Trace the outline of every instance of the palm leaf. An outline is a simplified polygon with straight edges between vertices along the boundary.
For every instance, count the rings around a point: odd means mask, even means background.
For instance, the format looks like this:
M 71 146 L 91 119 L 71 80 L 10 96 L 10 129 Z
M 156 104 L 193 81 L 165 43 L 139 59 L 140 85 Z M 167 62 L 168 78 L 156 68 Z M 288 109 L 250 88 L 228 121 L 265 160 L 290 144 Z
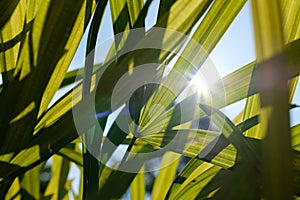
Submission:
M 21 189 L 20 185 L 19 178 L 16 178 L 11 185 L 5 196 L 6 199 L 13 199 L 13 198 L 17 200 L 21 200 Z
M 161 167 L 155 180 L 154 185 L 152 191 L 151 197 L 153 200 L 157 200 L 165 197 L 172 183 L 176 173 L 180 160 L 180 155 L 172 152 L 168 152 L 162 157 Z
M 67 179 L 70 168 L 70 163 L 68 160 L 61 157 L 55 155 L 54 157 L 53 155 L 52 166 L 52 176 L 49 183 L 48 184 L 45 193 L 45 195 L 50 195 L 55 199 L 61 199 L 66 198 L 67 195 L 70 188 L 70 183 L 68 183 Z
M 78 44 L 84 28 L 81 22 L 84 18 L 85 5 L 83 1 L 73 4 L 60 1 L 52 1 L 51 3 L 47 1 L 43 1 L 36 15 L 32 28 L 31 34 L 26 35 L 26 38 L 18 60 L 17 66 L 14 72 L 14 79 L 8 83 L 1 93 L 1 109 L 6 113 L 11 113 L 9 117 L 1 115 L 1 132 L 5 134 L 1 151 L 3 153 L 17 150 L 11 144 L 18 140 L 18 148 L 21 148 L 30 141 L 37 117 L 47 107 L 41 100 L 42 95 L 49 95 L 47 92 L 47 85 L 54 80 L 58 82 L 53 85 L 58 88 L 64 76 L 63 70 L 67 70 L 68 65 L 71 61 L 71 57 L 75 52 L 74 43 L 71 46 L 71 41 Z M 68 19 L 66 24 L 61 23 L 60 26 L 55 26 L 55 31 L 52 31 L 55 23 L 63 19 Z M 63 8 L 67 8 L 73 10 L 72 15 L 67 14 Z M 32 56 L 28 53 L 32 51 L 39 53 Z M 36 87 L 35 82 L 40 82 L 39 87 Z M 65 54 L 65 49 L 71 50 Z M 56 52 L 52 56 L 49 52 Z M 51 13 L 55 6 L 56 11 Z M 53 95 L 56 90 L 51 90 Z M 39 29 L 39 27 L 45 27 L 45 29 Z M 23 130 L 21 133 L 15 130 Z M 50 94 L 49 103 L 52 97 Z M 40 105 L 45 107 L 40 109 Z M 52 20 L 46 20 L 47 17 Z M 43 40 L 39 39 L 43 36 Z M 76 38 L 75 42 L 72 38 Z M 56 43 L 60 45 L 52 45 Z M 48 62 L 43 62 L 48 59 Z
M 24 174 L 24 175 L 21 179 L 21 192 L 22 198 L 35 199 L 39 199 L 41 198 L 40 191 L 40 179 L 39 174 L 40 176 L 40 171 L 44 164 L 41 164 L 37 166 Z M 33 183 L 35 184 L 32 184 Z
M 207 163 L 200 161 L 196 159 L 192 159 L 180 173 L 175 180 L 172 186 L 169 191 L 166 199 L 180 199 L 184 198 L 193 199 L 197 196 L 198 192 L 200 192 L 202 187 L 210 181 L 218 172 L 221 168 L 215 166 L 209 163 Z
M 131 199 L 134 200 L 144 199 L 145 197 L 145 180 L 143 167 L 140 172 L 140 173 L 137 174 L 132 182 L 130 187 L 131 191 Z

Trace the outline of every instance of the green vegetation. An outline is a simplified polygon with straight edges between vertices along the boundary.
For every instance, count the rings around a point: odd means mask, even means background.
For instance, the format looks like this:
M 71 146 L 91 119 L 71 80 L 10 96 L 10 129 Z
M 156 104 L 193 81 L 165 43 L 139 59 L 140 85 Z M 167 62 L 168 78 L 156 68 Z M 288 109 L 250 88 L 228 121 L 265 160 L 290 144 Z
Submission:
M 187 85 L 180 82 L 178 78 L 164 73 L 166 65 L 172 61 L 175 55 L 181 56 L 171 67 L 185 79 L 202 67 L 204 61 L 218 43 L 247 0 L 160 0 L 156 24 L 147 31 L 145 27 L 145 18 L 152 0 L 75 0 L 8 0 L 0 2 L 0 71 L 2 78 L 0 89 L 0 199 L 70 199 L 120 199 L 130 187 L 131 199 L 144 199 L 147 192 L 151 191 L 151 199 L 287 199 L 300 198 L 300 124 L 290 127 L 289 111 L 296 108 L 291 103 L 294 96 L 300 71 L 299 53 L 300 49 L 300 0 L 251 0 L 257 59 L 222 78 L 225 92 L 212 90 L 213 105 L 199 100 L 193 95 L 186 97 L 180 105 L 176 98 Z M 110 111 L 124 104 L 126 98 L 120 95 L 112 108 L 113 93 L 117 83 L 125 73 L 131 74 L 137 67 L 154 61 L 162 65 L 155 72 L 155 79 L 162 83 L 176 82 L 178 93 L 158 84 L 148 84 L 135 90 L 126 105 L 132 112 L 118 115 L 104 137 L 99 128 L 105 129 Z M 115 39 L 103 63 L 95 65 L 87 60 L 83 69 L 67 72 L 84 32 L 88 31 L 86 54 L 92 57 L 105 9 L 110 9 L 114 34 L 126 33 Z M 182 137 L 191 142 L 179 149 L 169 148 L 162 157 L 157 176 L 153 177 L 154 183 L 150 188 L 146 183 L 150 178 L 145 165 L 146 157 L 133 164 L 129 161 L 135 157 L 129 153 L 111 169 L 102 163 L 112 157 L 113 151 L 104 151 L 110 141 L 116 146 L 124 146 L 132 153 L 143 154 L 164 149 L 172 142 L 182 142 Z M 80 113 L 87 127 L 79 138 L 73 111 L 95 95 L 95 109 L 97 113 L 106 113 L 96 119 L 99 126 L 89 122 L 90 109 Z M 220 109 L 246 98 L 246 106 L 233 121 L 223 114 Z M 129 40 L 134 47 L 142 46 L 154 40 L 165 49 L 136 49 L 117 58 L 113 56 L 124 53 Z M 72 165 L 76 165 L 81 171 L 81 184 L 74 192 L 68 175 Z M 76 86 L 52 105 L 48 106 L 58 90 L 75 82 L 77 76 Z M 103 147 L 97 155 L 101 162 L 81 144 L 81 138 L 87 146 Z M 164 28 L 190 36 L 188 39 L 166 31 L 162 36 L 157 35 L 156 28 Z M 210 119 L 216 128 L 205 130 L 200 121 L 206 117 Z M 131 118 L 125 130 L 119 127 L 118 121 L 125 115 Z M 128 31 L 139 28 L 139 35 L 132 36 Z M 194 66 L 188 61 L 198 58 L 198 65 Z M 190 116 L 183 119 L 181 109 L 185 110 Z M 203 49 L 199 50 L 193 42 L 197 42 Z M 196 129 L 190 125 L 198 122 Z

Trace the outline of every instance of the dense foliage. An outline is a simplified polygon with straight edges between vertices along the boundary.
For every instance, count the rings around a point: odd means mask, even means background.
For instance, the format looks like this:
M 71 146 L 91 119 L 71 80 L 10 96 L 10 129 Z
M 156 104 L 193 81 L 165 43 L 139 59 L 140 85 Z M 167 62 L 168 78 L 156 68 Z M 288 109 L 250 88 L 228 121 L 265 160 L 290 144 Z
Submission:
M 180 82 L 177 76 L 171 76 L 174 69 L 186 81 L 199 69 L 212 51 L 247 1 L 243 0 L 98 0 L 8 0 L 0 2 L 0 71 L 2 78 L 0 89 L 0 199 L 70 199 L 120 199 L 130 187 L 131 199 L 143 199 L 150 192 L 152 199 L 285 199 L 300 198 L 300 124 L 290 127 L 289 110 L 298 107 L 291 104 L 297 86 L 300 69 L 299 51 L 300 47 L 300 0 L 251 0 L 257 59 L 222 78 L 223 88 L 209 93 L 214 102 L 210 105 L 205 96 L 199 99 L 194 93 L 178 100 L 180 94 L 188 85 Z M 133 92 L 128 101 L 119 94 L 115 105 L 111 105 L 114 90 L 124 74 L 133 75 L 137 67 L 154 61 L 160 65 L 149 75 L 159 83 L 176 83 L 176 92 L 166 89 L 166 85 L 149 83 Z M 102 63 L 93 63 L 97 39 L 105 9 L 110 9 L 115 39 Z M 86 52 L 88 58 L 83 69 L 67 71 L 85 31 L 88 33 Z M 158 167 L 157 174 L 147 172 L 147 156 L 132 165 L 133 153 L 139 155 L 156 151 L 165 149 L 162 158 L 156 160 L 162 167 Z M 234 120 L 230 120 L 220 109 L 237 102 L 246 98 L 246 106 Z M 129 152 L 111 168 L 107 163 L 116 149 L 104 150 L 110 141 L 117 147 L 124 147 Z M 155 3 L 159 4 L 154 26 L 146 30 L 145 21 L 149 7 Z M 80 169 L 81 183 L 75 191 L 68 176 L 73 164 Z M 94 96 L 97 126 L 89 121 L 89 111 L 81 108 Z M 87 128 L 80 133 L 74 119 L 74 110 L 78 109 Z M 54 96 L 59 89 L 72 85 L 72 89 L 50 106 Z M 189 143 L 180 149 L 166 147 L 173 142 L 182 142 L 182 136 L 178 140 L 177 134 L 182 134 Z M 110 113 L 123 106 L 131 111 L 109 119 Z M 125 130 L 119 127 L 118 120 L 125 116 L 130 119 Z M 101 148 L 96 156 L 85 148 L 93 145 Z M 153 45 L 153 41 L 161 48 L 138 48 L 142 46 Z M 104 136 L 97 128 L 108 129 Z M 205 126 L 204 120 L 210 121 L 211 126 Z M 167 67 L 171 67 L 171 72 L 166 74 Z M 153 179 L 154 184 L 145 184 Z M 131 51 L 126 53 L 129 43 Z M 139 32 L 131 33 L 138 28 Z

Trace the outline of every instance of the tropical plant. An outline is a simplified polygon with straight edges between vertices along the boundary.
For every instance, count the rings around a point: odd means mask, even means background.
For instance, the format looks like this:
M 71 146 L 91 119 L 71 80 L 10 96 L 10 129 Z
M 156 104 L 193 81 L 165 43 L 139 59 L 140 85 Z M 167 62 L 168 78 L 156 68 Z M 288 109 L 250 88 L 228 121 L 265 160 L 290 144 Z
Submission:
M 300 26 L 300 1 L 290 0 L 252 0 L 252 12 L 255 32 L 256 60 L 240 68 L 219 80 L 224 86 L 209 92 L 213 99 L 213 104 L 192 94 L 180 99 L 180 94 L 189 85 L 172 75 L 174 71 L 187 81 L 202 65 L 247 1 L 243 0 L 162 0 L 158 1 L 148 0 L 79 0 L 75 1 L 65 0 L 9 0 L 0 2 L 1 55 L 0 118 L 0 193 L 1 199 L 67 199 L 71 197 L 75 199 L 119 199 L 130 189 L 132 199 L 145 199 L 147 177 L 145 161 L 149 158 L 145 157 L 132 164 L 133 155 L 141 155 L 165 149 L 151 192 L 151 199 L 291 199 L 300 197 L 300 154 L 299 144 L 300 124 L 290 127 L 289 110 L 298 107 L 291 103 L 296 90 L 299 72 Z M 111 105 L 114 90 L 124 74 L 132 75 L 139 66 L 154 62 L 159 64 L 154 71 L 154 79 L 160 84 L 148 83 L 136 89 L 129 99 L 119 95 L 115 104 Z M 111 46 L 103 63 L 94 63 L 96 43 L 105 9 L 110 9 L 115 41 Z M 80 70 L 67 71 L 85 31 L 88 31 L 85 66 Z M 230 120 L 220 109 L 246 98 L 246 106 L 234 120 Z M 117 149 L 105 149 L 111 143 L 116 147 L 125 146 L 127 150 L 122 160 L 113 167 L 108 167 L 108 161 Z M 77 191 L 73 191 L 68 175 L 73 164 L 79 167 L 81 175 L 81 183 Z M 150 5 L 160 3 L 154 27 L 145 28 L 145 21 Z M 51 105 L 49 104 L 58 90 L 70 84 L 73 88 Z M 122 112 L 111 120 L 111 113 L 122 106 L 131 112 Z M 129 120 L 125 132 L 117 122 L 125 117 Z M 86 106 L 95 99 L 94 111 L 98 114 L 96 118 Z M 182 148 L 168 148 L 168 143 L 186 143 Z M 101 147 L 96 156 L 88 150 L 88 146 Z M 180 158 L 190 158 L 182 169 Z M 76 120 L 84 124 L 84 129 L 78 129 Z M 155 41 L 160 49 L 147 46 Z M 176 93 L 165 86 L 176 85 Z M 90 122 L 90 115 L 96 120 L 97 124 Z M 108 129 L 104 136 L 99 129 Z M 205 126 L 204 120 L 209 121 L 210 126 Z M 165 72 L 170 65 L 172 72 Z M 120 91 L 126 91 L 125 87 L 119 87 Z M 189 116 L 182 118 L 187 112 Z

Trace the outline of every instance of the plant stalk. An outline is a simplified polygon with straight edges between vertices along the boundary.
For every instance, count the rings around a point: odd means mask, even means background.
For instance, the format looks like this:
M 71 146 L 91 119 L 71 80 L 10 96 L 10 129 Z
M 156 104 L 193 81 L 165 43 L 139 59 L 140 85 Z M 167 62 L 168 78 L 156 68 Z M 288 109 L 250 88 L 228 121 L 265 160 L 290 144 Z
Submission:
M 264 136 L 262 144 L 263 197 L 268 200 L 293 199 L 292 157 L 291 140 L 289 120 L 289 96 L 287 63 L 284 57 L 281 53 L 284 47 L 283 34 L 280 4 L 279 0 L 252 0 L 252 10 L 256 44 L 256 50 L 258 66 L 258 88 L 260 93 L 261 113 L 261 123 L 263 136 Z

